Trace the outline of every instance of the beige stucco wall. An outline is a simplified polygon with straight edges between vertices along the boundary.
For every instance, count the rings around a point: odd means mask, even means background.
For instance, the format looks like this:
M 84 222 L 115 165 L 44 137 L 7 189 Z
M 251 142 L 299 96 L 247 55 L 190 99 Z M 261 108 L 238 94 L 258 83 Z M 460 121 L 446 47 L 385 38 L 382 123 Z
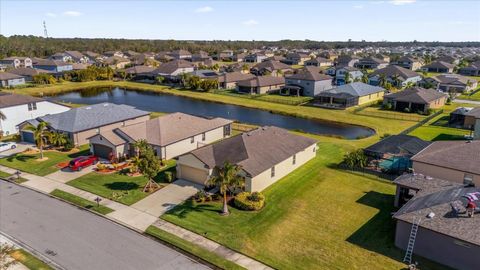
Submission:
M 473 181 L 476 186 L 480 186 L 480 175 L 476 175 L 471 173 L 461 171 L 442 167 L 437 166 L 416 161 L 413 161 L 413 168 L 415 173 L 419 173 L 436 178 L 447 180 L 463 184 L 465 173 L 473 175 Z
M 367 103 L 375 101 L 380 100 L 383 98 L 384 94 L 384 92 L 377 92 L 379 93 L 375 93 L 368 95 L 360 97 L 359 100 L 358 105 L 362 105 Z
M 189 152 L 203 146 L 225 138 L 223 132 L 224 128 L 223 126 L 213 130 L 211 130 L 205 133 L 205 141 L 202 140 L 202 134 L 195 135 L 193 144 L 190 137 L 172 144 L 166 146 L 161 148 L 161 154 L 162 158 L 166 159 L 170 159 L 181 155 Z
M 138 117 L 136 118 L 107 125 L 98 128 L 98 133 L 96 128 L 84 131 L 78 132 L 73 134 L 73 141 L 75 145 L 82 145 L 88 143 L 88 138 L 89 138 L 103 131 L 108 131 L 125 126 L 131 125 L 133 124 L 147 121 L 150 117 L 149 115 L 145 115 L 145 116 Z
M 246 178 L 245 183 L 245 190 L 249 192 L 258 192 L 263 190 L 274 183 L 287 175 L 310 160 L 315 157 L 316 153 L 316 144 L 313 144 L 304 150 L 297 153 L 296 156 L 296 163 L 292 165 L 293 157 L 290 157 L 283 161 L 275 165 L 275 176 L 271 178 L 271 168 L 252 178 Z
M 278 90 L 284 86 L 286 85 L 284 84 L 280 84 L 276 85 L 273 85 L 269 86 L 259 87 L 258 90 L 259 91 L 258 94 L 265 94 L 269 92 L 274 90 Z
M 93 144 L 97 144 L 104 145 L 110 147 L 113 151 L 114 156 L 119 157 L 123 156 L 128 153 L 128 144 L 123 144 L 116 146 L 114 145 L 100 135 L 92 137 L 89 139 L 90 147 L 90 152 L 94 154 L 93 148 Z
M 436 109 L 440 108 L 444 106 L 447 99 L 447 97 L 442 97 L 444 98 L 441 98 L 437 100 L 430 103 L 429 104 L 429 108 Z
M 177 161 L 176 170 L 177 177 L 181 179 L 185 176 L 182 173 L 182 168 L 186 167 L 190 167 L 201 170 L 203 172 L 199 172 L 199 175 L 195 178 L 203 178 L 204 182 L 199 184 L 205 184 L 207 181 L 213 170 L 205 168 L 205 164 L 203 163 L 194 156 L 191 154 L 185 154 L 187 155 L 180 156 Z M 193 180 L 191 179 L 185 179 L 188 180 Z

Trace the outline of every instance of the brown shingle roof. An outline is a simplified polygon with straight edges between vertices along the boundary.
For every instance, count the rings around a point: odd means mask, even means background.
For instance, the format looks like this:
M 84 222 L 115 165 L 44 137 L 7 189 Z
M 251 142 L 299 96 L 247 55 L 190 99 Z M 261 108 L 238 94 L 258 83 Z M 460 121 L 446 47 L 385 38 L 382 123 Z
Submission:
M 426 104 L 446 96 L 446 94 L 430 89 L 426 89 L 418 87 L 412 87 L 399 92 L 390 94 L 385 96 L 385 98 L 392 99 L 398 101 L 409 102 L 421 104 Z
M 480 174 L 480 141 L 437 141 L 432 144 L 411 158 L 411 160 L 433 165 L 476 174 Z
M 195 66 L 190 62 L 185 60 L 174 60 L 169 62 L 168 62 L 159 66 L 156 70 L 152 71 L 155 73 L 166 74 L 170 74 L 176 71 L 177 69 L 182 68 L 187 68 Z
M 160 146 L 164 146 L 220 127 L 231 123 L 234 121 L 222 118 L 218 118 L 208 119 L 178 112 L 163 116 L 140 123 L 120 128 L 117 130 L 126 135 L 131 139 L 135 141 L 142 139 L 144 139 L 151 144 Z
M 316 67 L 310 66 L 308 66 L 300 70 L 295 74 L 289 75 L 291 76 L 286 76 L 287 79 L 306 80 L 313 81 L 332 80 L 332 77 L 320 73 L 320 69 Z
M 369 75 L 369 77 L 375 76 L 378 75 L 385 75 L 386 77 L 390 77 L 397 76 L 404 80 L 408 79 L 409 78 L 420 76 L 419 74 L 411 70 L 395 65 L 390 65 L 386 67 L 381 69 L 376 70 Z
M 5 80 L 18 79 L 22 78 L 22 76 L 15 74 L 7 72 L 0 72 L 0 79 L 1 81 Z
M 218 78 L 218 79 L 220 83 L 225 82 L 225 83 L 242 81 L 243 80 L 247 80 L 251 79 L 255 77 L 254 75 L 249 73 L 247 74 L 245 74 L 241 72 L 227 72 L 229 73 L 225 73 Z
M 239 86 L 252 87 L 260 87 L 277 85 L 284 84 L 285 82 L 285 78 L 281 77 L 267 76 L 258 76 L 248 80 L 240 81 L 238 83 Z
M 268 60 L 263 62 L 262 62 L 254 66 L 254 68 L 259 69 L 268 69 L 272 71 L 277 70 L 287 70 L 292 68 L 290 66 L 280 62 L 278 61 Z
M 21 105 L 34 102 L 39 102 L 44 101 L 43 99 L 31 96 L 26 95 L 12 94 L 1 93 L 0 96 L 0 108 L 4 108 L 19 105 Z
M 244 171 L 248 173 L 253 177 L 259 174 L 299 152 L 316 143 L 316 140 L 293 134 L 284 129 L 272 126 L 262 127 L 252 131 L 197 149 L 191 152 L 191 153 L 212 169 L 217 166 L 221 167 L 227 161 L 240 165 Z

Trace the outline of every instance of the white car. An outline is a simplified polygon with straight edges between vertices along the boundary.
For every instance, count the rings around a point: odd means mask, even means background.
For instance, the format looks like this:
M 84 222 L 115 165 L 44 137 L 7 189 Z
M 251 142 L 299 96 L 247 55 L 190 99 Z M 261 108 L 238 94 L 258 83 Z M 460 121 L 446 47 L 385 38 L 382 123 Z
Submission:
M 7 151 L 5 150 L 15 149 L 17 146 L 18 145 L 14 142 L 1 142 L 0 145 L 0 152 Z

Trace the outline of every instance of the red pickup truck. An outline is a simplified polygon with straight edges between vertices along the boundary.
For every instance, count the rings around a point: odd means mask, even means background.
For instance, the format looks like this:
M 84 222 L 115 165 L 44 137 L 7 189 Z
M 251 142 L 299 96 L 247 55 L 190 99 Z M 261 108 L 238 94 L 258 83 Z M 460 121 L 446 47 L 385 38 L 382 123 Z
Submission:
M 88 166 L 96 164 L 98 161 L 98 157 L 91 155 L 93 156 L 89 156 L 85 157 L 86 156 L 76 158 L 70 161 L 69 164 L 69 168 L 74 171 L 79 171 Z

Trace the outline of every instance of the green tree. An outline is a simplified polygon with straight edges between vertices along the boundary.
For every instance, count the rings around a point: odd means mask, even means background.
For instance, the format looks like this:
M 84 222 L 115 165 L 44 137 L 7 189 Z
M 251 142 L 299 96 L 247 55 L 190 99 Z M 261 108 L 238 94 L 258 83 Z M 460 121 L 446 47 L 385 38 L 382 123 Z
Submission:
M 367 73 L 365 73 L 362 75 L 361 82 L 366 83 L 370 82 L 369 81 L 369 79 Z
M 241 166 L 229 163 L 230 162 L 225 162 L 222 168 L 216 167 L 216 176 L 211 177 L 208 181 L 208 184 L 214 185 L 219 187 L 220 192 L 223 196 L 223 204 L 222 215 L 228 215 L 229 213 L 227 202 L 227 191 L 232 190 L 236 188 L 241 186 L 244 181 L 242 177 L 238 175 L 241 170 Z
M 351 82 L 351 76 L 349 72 L 346 72 L 344 76 L 345 83 L 347 84 Z
M 347 166 L 348 168 L 353 169 L 357 167 L 362 168 L 366 166 L 368 161 L 368 160 L 362 149 L 358 149 L 358 150 L 351 152 L 348 153 L 344 155 L 344 162 Z
M 161 169 L 161 165 L 158 158 L 155 155 L 154 149 L 144 140 L 139 140 L 134 144 L 138 149 L 138 157 L 140 160 L 138 164 L 138 171 L 142 173 L 148 180 L 142 192 L 146 192 L 152 189 L 158 188 L 160 187 L 157 182 L 153 179 L 157 176 Z
M 53 145 L 57 147 L 60 147 L 66 145 L 69 141 L 69 139 L 67 135 L 63 133 L 55 132 L 50 132 L 48 135 L 48 141 Z
M 46 143 L 47 143 L 47 139 L 49 135 L 49 131 L 47 129 L 48 123 L 46 122 L 41 122 L 36 126 L 38 127 L 30 126 L 29 126 L 25 129 L 32 131 L 33 131 L 34 138 L 38 148 L 39 148 L 40 152 L 40 158 L 42 159 L 44 158 L 43 149 Z
M 187 85 L 188 85 L 190 89 L 194 90 L 198 90 L 200 87 L 202 82 L 199 76 L 190 76 L 187 80 Z
M 155 79 L 156 83 L 161 84 L 164 82 L 165 82 L 165 77 L 161 76 L 157 76 Z

